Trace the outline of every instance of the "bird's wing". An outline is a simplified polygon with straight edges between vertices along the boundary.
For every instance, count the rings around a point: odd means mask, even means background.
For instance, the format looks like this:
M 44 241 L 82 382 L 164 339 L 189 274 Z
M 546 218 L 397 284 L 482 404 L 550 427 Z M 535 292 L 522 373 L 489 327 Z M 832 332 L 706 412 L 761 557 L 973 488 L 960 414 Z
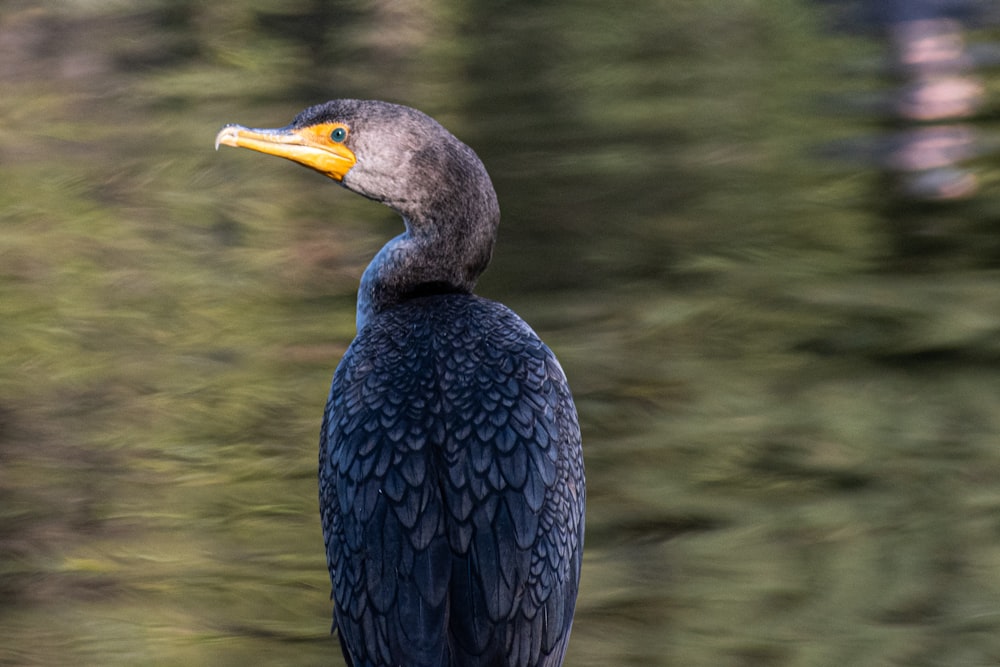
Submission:
M 471 378 L 447 402 L 458 418 L 445 446 L 447 477 L 443 485 L 450 543 L 455 557 L 450 594 L 453 608 L 474 609 L 479 613 L 454 614 L 449 621 L 458 665 L 493 664 L 478 657 L 490 655 L 499 646 L 509 665 L 560 665 L 571 623 L 579 578 L 582 543 L 584 490 L 579 427 L 565 378 L 554 356 L 524 324 L 496 327 L 488 343 L 472 349 L 467 358 L 451 355 L 444 362 L 453 376 Z
M 451 555 L 444 529 L 442 502 L 429 457 L 431 433 L 416 415 L 422 411 L 404 403 L 406 396 L 419 395 L 420 372 L 404 372 L 410 362 L 394 346 L 368 345 L 357 339 L 345 356 L 335 374 L 321 438 L 320 459 L 320 500 L 325 541 L 336 607 L 335 621 L 345 653 L 349 651 L 355 666 L 402 664 L 415 665 L 446 665 L 447 582 L 450 576 Z

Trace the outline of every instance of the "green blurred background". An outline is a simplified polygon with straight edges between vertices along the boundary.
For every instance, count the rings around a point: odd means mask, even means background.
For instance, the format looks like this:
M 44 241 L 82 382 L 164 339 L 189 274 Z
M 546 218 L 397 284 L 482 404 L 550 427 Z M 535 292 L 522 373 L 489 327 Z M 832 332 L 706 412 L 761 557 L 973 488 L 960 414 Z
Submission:
M 982 187 L 969 201 L 886 207 L 884 180 L 874 168 L 823 159 L 824 147 L 883 129 L 879 119 L 850 111 L 851 99 L 885 87 L 877 39 L 828 30 L 824 10 L 805 0 L 644 0 L 633 2 L 290 1 L 14 0 L 0 5 L 0 665 L 340 665 L 330 627 L 329 587 L 318 520 L 315 473 L 319 424 L 332 371 L 353 334 L 356 281 L 371 255 L 402 226 L 389 210 L 343 191 L 315 173 L 247 151 L 212 151 L 214 134 L 224 123 L 283 126 L 304 106 L 335 97 L 375 97 L 422 108 L 476 149 L 494 177 L 504 216 L 494 261 L 478 291 L 518 310 L 560 356 L 576 395 L 584 434 L 589 498 L 584 576 L 567 665 L 799 666 L 1000 665 L 1000 172 L 994 159 L 969 162 Z M 983 84 L 996 109 L 999 77 L 986 73 Z M 997 115 L 985 113 L 978 127 L 995 132 Z

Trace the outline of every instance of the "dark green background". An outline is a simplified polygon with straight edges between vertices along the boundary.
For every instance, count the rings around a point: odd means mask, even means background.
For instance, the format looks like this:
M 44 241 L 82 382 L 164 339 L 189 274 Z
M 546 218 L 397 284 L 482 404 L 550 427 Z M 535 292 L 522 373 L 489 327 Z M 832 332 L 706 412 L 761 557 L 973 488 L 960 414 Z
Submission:
M 977 200 L 886 219 L 880 177 L 864 167 L 818 159 L 829 142 L 880 131 L 879 124 L 838 103 L 887 85 L 877 74 L 878 42 L 824 30 L 823 14 L 805 0 L 651 0 L 632 2 L 184 2 L 4 2 L 0 21 L 0 665 L 338 665 L 315 495 L 318 430 L 330 375 L 353 334 L 356 281 L 370 256 L 402 226 L 389 210 L 349 194 L 320 176 L 271 157 L 211 146 L 221 125 L 283 126 L 304 106 L 334 97 L 374 97 L 414 105 L 433 115 L 479 152 L 495 180 L 504 216 L 494 261 L 478 291 L 518 310 L 560 356 L 576 394 L 584 434 L 589 498 L 584 575 L 567 665 L 789 666 L 1000 664 L 1000 233 L 996 161 L 972 163 L 984 186 Z M 900 254 L 896 229 L 929 225 L 930 253 Z M 983 80 L 995 106 L 1000 81 Z

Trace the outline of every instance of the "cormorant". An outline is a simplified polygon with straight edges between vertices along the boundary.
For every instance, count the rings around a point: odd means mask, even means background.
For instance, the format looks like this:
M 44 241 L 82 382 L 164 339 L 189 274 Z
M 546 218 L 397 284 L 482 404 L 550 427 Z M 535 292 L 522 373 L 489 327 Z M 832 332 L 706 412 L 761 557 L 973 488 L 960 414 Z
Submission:
M 407 231 L 387 242 L 364 271 L 358 295 L 356 336 L 335 371 L 321 429 L 319 461 L 320 511 L 334 601 L 334 624 L 348 665 L 356 667 L 520 667 L 561 665 L 570 633 L 580 575 L 584 529 L 585 484 L 579 425 L 569 387 L 556 357 L 523 320 L 505 306 L 472 294 L 474 285 L 491 258 L 499 217 L 497 198 L 487 171 L 475 153 L 430 117 L 414 109 L 379 101 L 335 100 L 303 110 L 286 128 L 258 130 L 229 124 L 219 132 L 215 142 L 288 158 L 326 175 L 348 189 L 389 206 L 402 216 Z

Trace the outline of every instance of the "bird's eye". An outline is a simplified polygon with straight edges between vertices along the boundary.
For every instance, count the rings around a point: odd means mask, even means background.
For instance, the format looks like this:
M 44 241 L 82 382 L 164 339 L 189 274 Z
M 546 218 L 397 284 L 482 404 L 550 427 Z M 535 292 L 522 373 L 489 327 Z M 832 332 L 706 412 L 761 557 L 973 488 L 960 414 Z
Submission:
M 333 141 L 338 143 L 343 142 L 346 138 L 347 134 L 347 130 L 342 127 L 338 127 L 331 131 L 330 137 Z

